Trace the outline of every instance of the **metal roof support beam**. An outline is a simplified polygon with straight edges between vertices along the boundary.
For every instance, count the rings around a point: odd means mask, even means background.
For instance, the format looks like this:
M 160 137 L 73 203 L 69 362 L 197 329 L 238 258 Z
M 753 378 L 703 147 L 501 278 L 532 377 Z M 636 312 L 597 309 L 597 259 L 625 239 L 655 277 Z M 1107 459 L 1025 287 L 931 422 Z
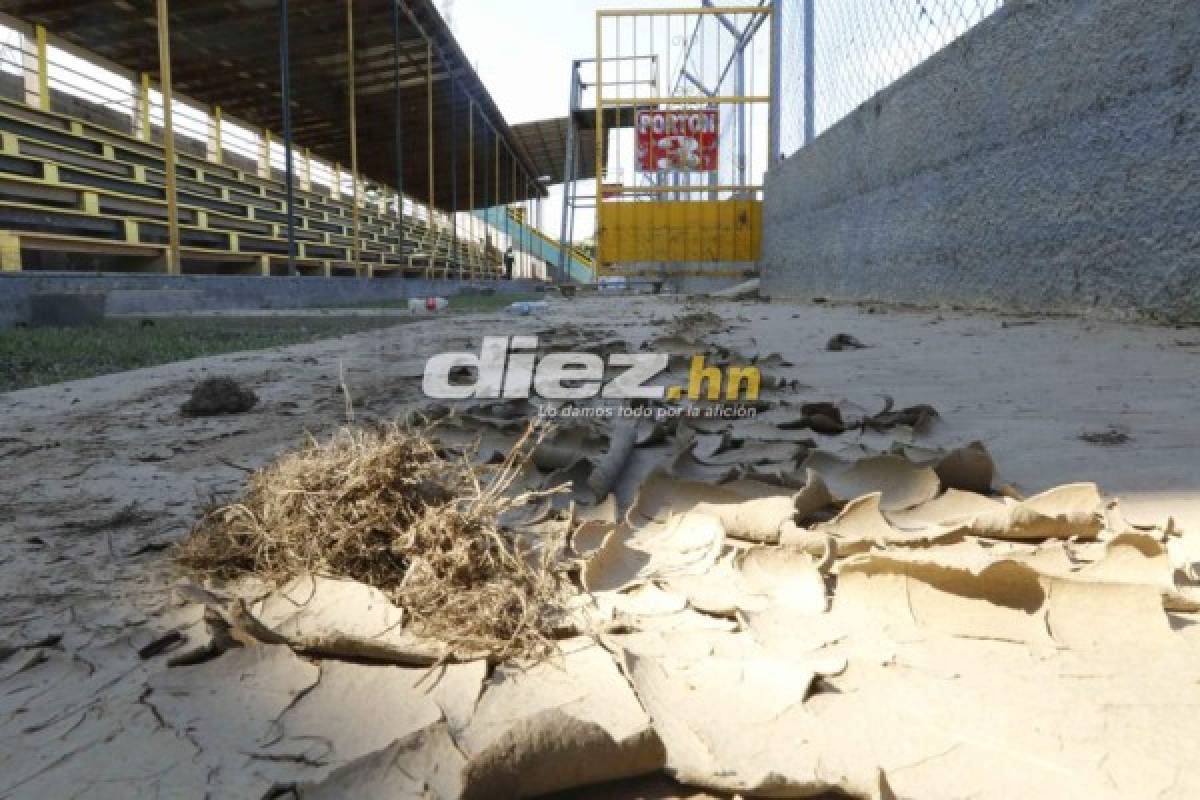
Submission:
M 533 214 L 533 202 L 530 196 L 531 189 L 529 175 L 525 176 L 525 209 L 524 222 L 525 226 L 523 233 L 527 244 L 527 248 L 530 253 L 528 261 L 530 265 L 530 277 L 533 277 L 533 267 L 532 252 L 533 239 L 532 234 Z
M 281 111 L 284 142 L 288 257 L 287 262 L 287 275 L 295 275 L 297 251 L 295 223 L 295 179 L 293 163 L 293 132 L 291 108 L 291 82 L 289 20 L 289 0 L 279 0 L 280 73 L 281 79 Z M 269 132 L 266 137 L 266 175 L 271 176 L 271 157 Z
M 49 84 L 48 39 L 46 28 L 38 24 L 35 29 L 37 69 L 37 86 L 39 106 L 42 111 L 51 111 L 51 100 Z
M 214 105 L 208 115 L 209 122 L 208 137 L 206 143 L 206 155 L 208 159 L 218 164 L 223 164 L 222 145 L 222 111 L 220 105 Z
M 397 215 L 402 218 L 403 214 L 404 174 L 402 114 L 401 113 L 403 93 L 401 83 L 400 48 L 401 36 L 401 0 L 394 0 L 392 7 L 393 62 L 394 96 L 395 175 L 395 188 L 397 192 Z
M 436 241 L 437 235 L 437 229 L 434 217 L 436 196 L 435 191 L 435 183 L 436 179 L 434 149 L 434 108 L 433 85 L 433 52 L 432 43 L 427 40 L 426 53 L 426 117 L 427 137 L 428 223 L 431 234 Z M 427 261 L 426 278 L 433 278 L 434 256 L 432 251 Z
M 580 74 L 581 60 L 575 60 L 572 66 L 570 97 L 570 112 L 567 117 L 567 132 L 565 146 L 564 174 L 563 181 L 562 215 L 560 223 L 560 245 L 559 280 L 566 284 L 570 279 L 569 254 L 573 246 L 573 228 L 574 204 L 578 198 L 574 196 L 577 192 L 576 179 L 577 164 L 576 157 L 579 147 L 577 143 L 577 129 L 575 115 L 580 109 L 582 102 L 583 84 Z
M 458 248 L 457 214 L 458 210 L 457 175 L 457 151 L 458 147 L 457 134 L 457 114 L 453 112 L 456 89 L 456 83 L 451 79 L 449 88 L 451 95 L 450 131 L 450 161 L 451 183 L 451 242 L 452 254 L 458 269 L 458 278 L 462 278 L 462 262 Z
M 168 246 L 166 256 L 167 273 L 178 275 L 181 271 L 181 259 L 176 168 L 177 163 L 173 117 L 170 33 L 168 0 L 157 0 L 157 26 L 159 50 L 160 79 L 163 107 L 164 165 L 164 176 L 167 206 Z
M 473 100 L 468 99 L 468 106 L 468 208 L 469 214 L 468 218 L 470 242 L 469 247 L 475 246 L 476 241 L 476 221 L 473 212 L 475 204 L 475 149 L 474 126 L 475 107 Z M 474 277 L 475 266 L 472 259 L 472 277 Z
M 717 92 L 714 90 L 708 88 L 688 70 L 684 70 L 682 77 L 684 78 L 703 94 L 709 97 L 715 96 Z
M 604 121 L 604 108 L 602 102 L 604 85 L 603 62 L 603 19 L 597 15 L 595 26 L 596 46 L 595 50 L 597 66 L 595 88 L 597 99 L 595 113 L 596 118 L 595 131 L 595 193 L 597 198 L 603 198 L 604 175 L 606 164 Z M 599 229 L 601 224 L 597 213 L 597 225 L 595 261 L 598 267 L 602 264 Z M 597 207 L 601 204 L 597 199 Z
M 481 129 L 483 160 L 482 166 L 483 184 L 483 206 L 485 210 L 484 219 L 482 250 L 486 262 L 488 252 L 491 242 L 491 234 L 486 211 L 490 207 L 491 187 L 491 151 L 487 134 L 486 124 Z
M 498 145 L 489 141 L 485 135 L 484 149 L 485 155 L 485 196 L 484 200 L 486 249 L 495 249 L 495 240 L 490 219 L 491 209 L 493 205 L 492 194 L 498 194 L 498 168 L 496 167 L 498 154 Z M 492 128 L 492 136 L 495 137 L 495 132 Z M 494 262 L 491 266 L 495 266 Z
M 261 135 L 259 146 L 258 168 L 257 173 L 258 177 L 263 178 L 271 178 L 271 167 L 270 158 L 273 135 L 270 129 L 263 129 Z
M 506 220 L 510 231 L 510 235 L 514 241 L 516 250 L 518 270 L 514 276 L 519 275 L 523 277 L 524 269 L 521 260 L 524 246 L 522 232 L 519 227 L 513 232 L 511 223 L 513 214 L 509 214 Z M 519 195 L 519 179 L 518 169 L 510 148 L 509 153 L 510 172 L 509 170 L 510 205 L 515 204 Z
M 152 142 L 152 133 L 150 103 L 150 75 L 143 71 L 139 77 L 139 83 L 137 100 L 138 138 L 146 142 Z
M 352 263 L 356 276 L 360 275 L 361 266 L 360 259 L 360 234 L 361 228 L 359 167 L 358 160 L 356 79 L 354 17 L 354 0 L 346 0 L 348 115 L 351 161 L 352 201 Z
M 570 222 L 568 228 L 568 241 L 573 251 L 574 247 L 574 240 L 576 212 L 580 198 L 577 193 L 572 199 L 570 210 Z M 576 164 L 583 159 L 583 147 L 577 140 L 575 146 L 576 150 L 574 158 Z M 594 196 L 598 191 L 598 187 L 594 190 Z

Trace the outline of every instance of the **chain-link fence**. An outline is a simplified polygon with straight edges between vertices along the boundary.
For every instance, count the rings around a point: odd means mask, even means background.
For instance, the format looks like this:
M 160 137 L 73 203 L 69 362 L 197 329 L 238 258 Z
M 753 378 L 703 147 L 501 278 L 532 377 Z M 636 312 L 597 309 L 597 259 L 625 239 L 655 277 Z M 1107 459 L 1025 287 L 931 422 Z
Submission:
M 780 144 L 783 154 L 790 154 L 804 145 L 808 113 L 806 109 L 806 86 L 812 87 L 811 133 L 820 134 L 876 94 L 1003 6 L 1006 0 L 776 0 L 782 13 L 781 106 Z M 806 53 L 806 43 L 811 37 L 812 53 Z M 812 76 L 805 75 L 810 64 Z
M 610 145 L 604 164 L 606 182 L 631 189 L 624 196 L 650 200 L 720 200 L 755 197 L 767 164 L 765 144 L 769 109 L 765 99 L 770 94 L 770 14 L 762 0 L 714 0 L 711 7 L 696 1 L 692 7 L 659 13 L 649 9 L 637 13 L 605 17 L 601 23 L 605 48 L 603 70 L 605 98 L 613 108 L 621 106 L 624 116 L 612 119 L 606 132 Z M 640 112 L 681 112 L 715 114 L 716 145 L 714 162 L 702 161 L 687 168 L 647 169 L 639 150 L 635 120 Z M 594 88 L 595 80 L 586 74 L 583 80 Z M 594 91 L 580 101 L 594 102 Z
M 671 94 L 699 96 L 706 94 L 720 97 L 765 96 L 770 93 L 770 15 L 747 12 L 765 4 L 757 0 L 714 0 L 712 5 L 745 11 L 711 16 L 699 16 L 687 20 L 686 35 L 673 37 L 671 44 L 674 51 L 667 60 L 677 65 L 672 76 Z M 769 106 L 761 103 L 724 103 L 717 106 L 719 117 L 718 171 L 709 179 L 717 185 L 746 187 L 761 185 L 767 164 L 765 144 L 767 134 Z M 730 192 L 714 193 L 710 199 L 757 196 L 753 190 L 743 188 Z

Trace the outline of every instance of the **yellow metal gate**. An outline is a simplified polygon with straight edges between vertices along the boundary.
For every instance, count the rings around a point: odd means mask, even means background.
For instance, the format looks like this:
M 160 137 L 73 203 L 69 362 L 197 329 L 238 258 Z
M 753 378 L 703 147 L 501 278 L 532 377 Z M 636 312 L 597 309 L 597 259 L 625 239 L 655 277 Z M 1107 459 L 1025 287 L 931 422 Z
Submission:
M 599 11 L 596 20 L 596 159 L 597 171 L 596 224 L 597 268 L 600 275 L 667 274 L 718 275 L 741 274 L 734 264 L 757 261 L 761 249 L 762 175 L 767 166 L 768 111 L 774 86 L 768 33 L 771 9 L 768 5 L 641 10 Z

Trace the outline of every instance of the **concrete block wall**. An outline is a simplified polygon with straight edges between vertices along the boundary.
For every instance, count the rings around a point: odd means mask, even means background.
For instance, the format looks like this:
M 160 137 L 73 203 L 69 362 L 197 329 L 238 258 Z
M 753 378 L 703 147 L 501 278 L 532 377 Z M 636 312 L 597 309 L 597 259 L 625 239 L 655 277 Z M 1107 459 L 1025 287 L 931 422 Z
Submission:
M 1200 321 L 1200 1 L 1191 0 L 1015 0 L 768 173 L 761 268 L 765 292 L 778 298 L 811 296 L 1049 311 L 1083 312 Z
M 128 314 L 196 311 L 323 308 L 345 307 L 405 299 L 410 297 L 451 296 L 466 291 L 489 288 L 499 293 L 533 293 L 543 284 L 527 281 L 475 283 L 451 280 L 377 279 L 298 277 L 200 276 L 176 276 L 145 274 L 0 273 L 0 328 L 29 319 L 29 295 L 41 292 L 104 292 L 108 294 L 107 314 Z

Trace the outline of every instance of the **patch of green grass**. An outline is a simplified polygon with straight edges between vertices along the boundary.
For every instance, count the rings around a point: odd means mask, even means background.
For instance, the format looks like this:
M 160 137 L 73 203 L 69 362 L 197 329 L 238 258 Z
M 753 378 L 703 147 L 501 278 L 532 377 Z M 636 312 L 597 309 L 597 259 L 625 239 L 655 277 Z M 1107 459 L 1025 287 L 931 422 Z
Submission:
M 547 299 L 543 293 L 519 293 L 486 295 L 474 293 L 456 295 L 448 297 L 448 311 L 467 313 L 481 313 L 501 310 L 516 302 L 533 301 Z M 408 308 L 408 299 L 386 300 L 364 302 L 341 307 L 359 310 L 388 310 Z
M 327 317 L 285 317 L 157 318 L 151 326 L 143 327 L 140 320 L 109 320 L 97 328 L 65 329 L 0 329 L 0 392 L 85 378 L 205 356 L 297 344 L 401 324 L 396 317 L 331 316 Z
M 495 311 L 506 308 L 515 302 L 536 301 L 546 299 L 544 294 L 534 293 L 498 294 L 493 295 L 471 294 L 460 294 L 448 298 L 448 309 L 452 311 L 473 312 Z

